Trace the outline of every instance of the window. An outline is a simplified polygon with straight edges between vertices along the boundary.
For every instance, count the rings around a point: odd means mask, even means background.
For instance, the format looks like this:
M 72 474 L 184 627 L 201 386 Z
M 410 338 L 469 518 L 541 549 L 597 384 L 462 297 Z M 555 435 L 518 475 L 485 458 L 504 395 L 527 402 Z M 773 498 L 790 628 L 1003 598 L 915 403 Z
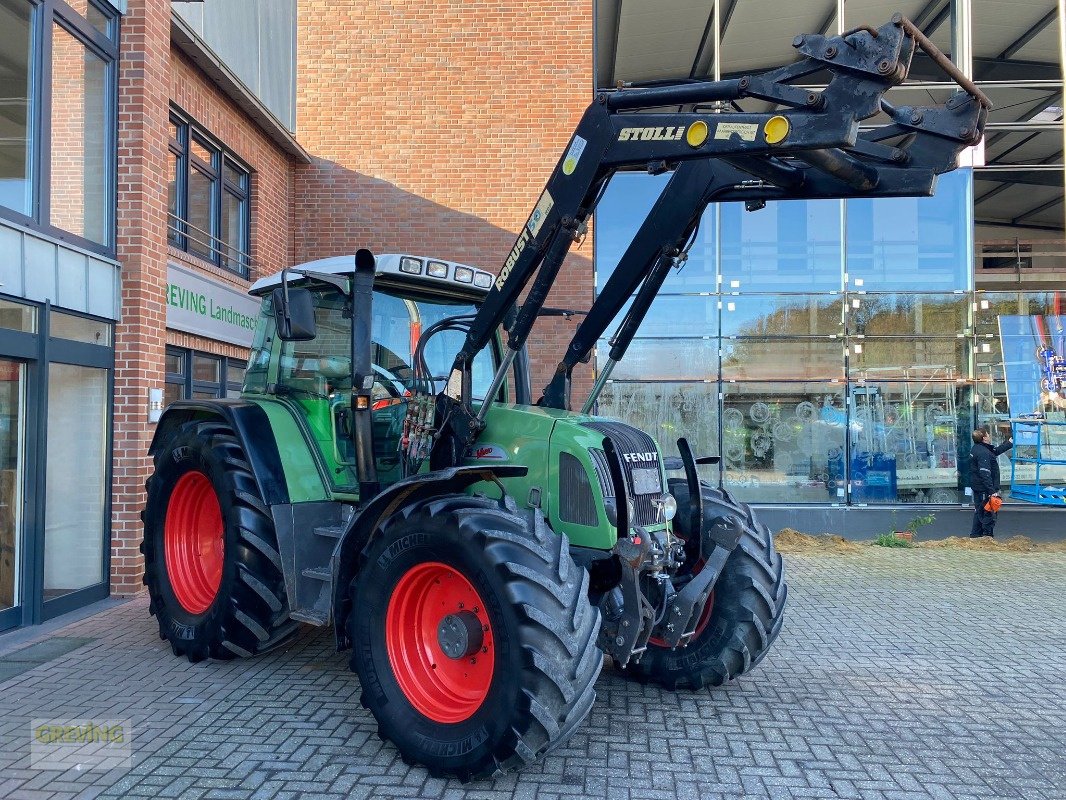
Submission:
M 0 0 L 0 61 L 3 65 L 3 79 L 0 83 L 0 213 L 24 225 L 109 255 L 114 245 L 116 101 L 117 19 L 113 7 L 90 0 L 69 4 L 55 0 Z
M 170 120 L 169 168 L 169 220 L 168 239 L 171 245 L 244 276 L 248 277 L 250 216 L 249 205 L 249 170 L 240 164 L 234 155 L 212 141 L 207 133 L 175 111 Z
M 0 0 L 0 24 L 6 32 L 3 46 L 5 66 L 5 79 L 0 86 L 0 122 L 3 132 L 0 142 L 0 205 L 25 215 L 30 215 L 32 210 L 32 194 L 31 173 L 32 167 L 30 127 L 35 111 L 35 104 L 32 90 L 33 6 L 23 0 Z
M 164 405 L 183 399 L 211 399 L 237 396 L 241 393 L 246 362 L 242 359 L 227 358 L 176 347 L 166 347 Z

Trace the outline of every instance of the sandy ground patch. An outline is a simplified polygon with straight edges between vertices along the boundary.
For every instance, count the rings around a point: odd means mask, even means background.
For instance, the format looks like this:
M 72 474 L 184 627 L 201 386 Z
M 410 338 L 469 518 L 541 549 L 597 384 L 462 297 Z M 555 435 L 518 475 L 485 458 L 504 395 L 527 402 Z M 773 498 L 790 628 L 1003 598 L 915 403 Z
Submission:
M 942 539 L 915 542 L 913 547 L 935 549 L 954 548 L 977 551 L 1022 553 L 1037 552 L 1066 552 L 1066 541 L 1048 542 L 1036 542 L 1023 534 L 1004 539 L 983 537 L 975 538 L 954 536 Z M 805 553 L 840 554 L 857 554 L 874 545 L 872 541 L 853 541 L 834 534 L 809 534 L 785 527 L 775 535 L 775 544 L 779 552 L 786 554 Z

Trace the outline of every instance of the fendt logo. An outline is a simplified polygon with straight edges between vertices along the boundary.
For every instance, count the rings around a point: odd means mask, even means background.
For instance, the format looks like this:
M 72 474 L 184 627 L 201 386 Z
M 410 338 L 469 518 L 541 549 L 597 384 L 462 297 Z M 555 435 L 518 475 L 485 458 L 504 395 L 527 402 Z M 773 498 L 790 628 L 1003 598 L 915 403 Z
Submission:
M 658 456 L 656 452 L 639 452 L 635 453 L 622 453 L 623 460 L 630 463 L 653 463 L 658 461 Z

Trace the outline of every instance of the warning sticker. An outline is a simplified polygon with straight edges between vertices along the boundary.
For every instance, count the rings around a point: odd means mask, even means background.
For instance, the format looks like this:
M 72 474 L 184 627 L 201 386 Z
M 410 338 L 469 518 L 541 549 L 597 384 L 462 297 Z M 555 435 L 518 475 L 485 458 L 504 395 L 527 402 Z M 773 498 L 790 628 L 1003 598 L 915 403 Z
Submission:
M 574 172 L 586 146 L 587 141 L 576 134 L 564 158 L 562 170 L 565 175 L 572 175 Z
M 755 123 L 727 122 L 719 122 L 714 135 L 715 140 L 727 140 L 731 138 L 735 135 L 743 141 L 756 141 L 759 126 Z
M 546 189 L 542 194 L 535 208 L 528 221 L 526 226 L 531 235 L 535 237 L 543 226 L 544 222 L 554 205 L 554 200 Z

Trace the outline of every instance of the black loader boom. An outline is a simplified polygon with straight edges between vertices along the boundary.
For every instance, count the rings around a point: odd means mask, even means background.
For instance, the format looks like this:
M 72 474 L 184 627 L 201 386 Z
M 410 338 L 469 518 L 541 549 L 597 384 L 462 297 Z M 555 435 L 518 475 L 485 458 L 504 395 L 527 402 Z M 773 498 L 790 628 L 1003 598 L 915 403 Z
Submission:
M 708 203 L 743 200 L 753 210 L 773 200 L 932 195 L 938 175 L 955 168 L 961 150 L 980 141 L 991 102 L 909 19 L 897 15 L 879 28 L 861 27 L 837 36 L 800 35 L 792 42 L 802 59 L 766 73 L 719 81 L 598 91 L 582 118 L 478 312 L 453 363 L 445 390 L 437 397 L 437 419 L 442 421 L 432 457 L 434 469 L 461 464 L 464 451 L 483 429 L 486 412 L 541 311 L 571 245 L 585 234 L 587 222 L 613 173 L 639 167 L 656 174 L 672 170 L 672 178 L 576 332 L 539 404 L 568 410 L 572 368 L 584 359 L 627 300 L 637 294 L 611 345 L 610 357 L 585 408 L 591 405 L 612 367 L 623 355 L 671 267 L 680 262 Z M 893 107 L 883 95 L 906 80 L 913 56 L 919 48 L 961 88 L 943 105 Z M 471 367 L 474 356 L 486 346 L 528 287 L 528 293 L 509 326 L 504 357 L 483 403 L 475 411 L 471 396 Z M 777 109 L 760 113 L 742 112 L 736 102 L 747 98 L 771 102 Z M 823 90 L 794 85 L 815 74 L 830 76 Z M 888 117 L 888 125 L 860 131 L 860 123 L 880 113 Z

